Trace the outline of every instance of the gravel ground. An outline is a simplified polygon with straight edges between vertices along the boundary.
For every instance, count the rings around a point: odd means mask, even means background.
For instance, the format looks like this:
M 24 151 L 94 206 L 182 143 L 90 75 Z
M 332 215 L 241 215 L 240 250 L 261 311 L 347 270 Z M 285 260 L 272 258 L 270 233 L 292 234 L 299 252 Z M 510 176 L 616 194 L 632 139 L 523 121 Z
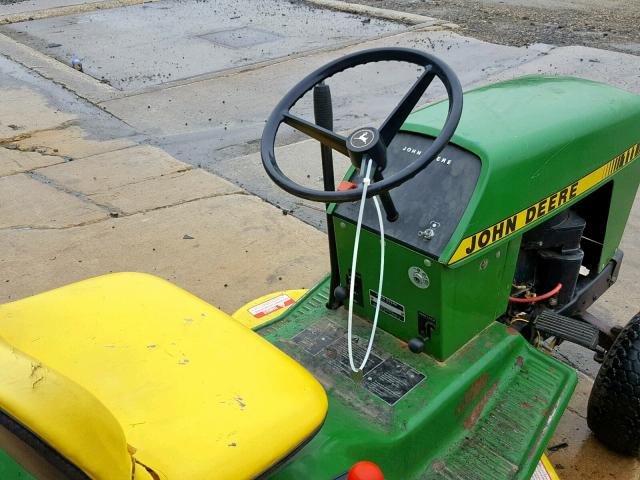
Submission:
M 519 46 L 535 43 L 544 43 L 556 45 L 581 45 L 618 51 L 640 55 L 640 0 L 575 0 L 571 1 L 543 0 L 349 0 L 350 2 L 429 16 L 457 23 L 464 34 L 490 42 Z

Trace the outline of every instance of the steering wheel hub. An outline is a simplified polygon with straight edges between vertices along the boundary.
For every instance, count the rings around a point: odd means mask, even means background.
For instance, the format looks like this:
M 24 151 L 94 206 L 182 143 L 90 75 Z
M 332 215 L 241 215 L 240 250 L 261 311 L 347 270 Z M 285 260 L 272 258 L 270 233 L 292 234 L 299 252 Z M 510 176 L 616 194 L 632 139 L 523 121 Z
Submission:
M 371 127 L 365 127 L 357 130 L 348 137 L 347 146 L 348 149 L 353 152 L 363 153 L 370 149 L 380 138 L 378 130 Z

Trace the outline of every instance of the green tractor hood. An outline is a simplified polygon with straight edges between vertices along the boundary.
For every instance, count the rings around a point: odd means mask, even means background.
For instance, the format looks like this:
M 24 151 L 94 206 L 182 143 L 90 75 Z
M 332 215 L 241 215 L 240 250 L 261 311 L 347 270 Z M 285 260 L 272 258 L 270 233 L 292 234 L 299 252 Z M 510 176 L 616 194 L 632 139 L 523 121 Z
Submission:
M 476 154 L 482 161 L 480 177 L 466 211 L 440 258 L 440 262 L 460 265 L 491 245 L 497 246 L 517 232 L 522 233 L 540 222 L 553 211 L 571 204 L 601 183 L 607 181 L 623 168 L 628 167 L 640 154 L 640 97 L 613 87 L 577 78 L 534 76 L 498 83 L 465 93 L 462 119 L 451 142 Z M 448 102 L 441 102 L 414 112 L 405 123 L 402 130 L 436 136 L 447 114 Z M 639 162 L 634 162 L 632 177 L 637 179 Z

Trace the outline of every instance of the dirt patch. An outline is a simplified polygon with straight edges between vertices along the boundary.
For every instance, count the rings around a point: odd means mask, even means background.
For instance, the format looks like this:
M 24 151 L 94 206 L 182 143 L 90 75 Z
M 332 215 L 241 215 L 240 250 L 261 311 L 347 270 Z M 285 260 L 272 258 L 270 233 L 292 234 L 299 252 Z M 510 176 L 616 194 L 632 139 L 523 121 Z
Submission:
M 493 43 L 521 46 L 536 43 L 544 43 L 562 46 L 571 45 L 581 45 L 636 54 L 640 54 L 640 35 L 637 28 L 640 23 L 640 11 L 637 0 L 576 0 L 564 3 L 561 7 L 554 0 L 538 0 L 530 2 L 488 0 L 349 0 L 356 3 L 434 17 L 456 23 L 461 26 L 461 33 Z M 528 3 L 525 7 L 518 3 Z
M 461 415 L 466 408 L 475 401 L 475 400 L 485 387 L 487 385 L 489 377 L 487 373 L 484 373 L 477 379 L 465 393 L 463 399 L 456 409 L 456 415 Z
M 487 403 L 491 398 L 494 394 L 497 388 L 497 384 L 494 383 L 491 387 L 473 409 L 469 416 L 465 419 L 464 424 L 464 428 L 468 430 L 472 428 L 481 416 L 483 410 Z

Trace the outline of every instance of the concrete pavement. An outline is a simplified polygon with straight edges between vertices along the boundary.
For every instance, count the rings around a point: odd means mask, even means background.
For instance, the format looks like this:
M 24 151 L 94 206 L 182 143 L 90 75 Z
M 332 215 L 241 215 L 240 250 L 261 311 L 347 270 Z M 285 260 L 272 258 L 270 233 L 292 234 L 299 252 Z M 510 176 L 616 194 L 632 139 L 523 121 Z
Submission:
M 5 33 L 67 64 L 74 56 L 82 61 L 84 72 L 99 80 L 103 79 L 118 90 L 133 91 L 145 86 L 154 85 L 247 65 L 317 48 L 338 45 L 393 32 L 402 28 L 401 24 L 374 19 L 364 25 L 357 16 L 329 12 L 318 18 L 316 9 L 303 4 L 294 4 L 281 0 L 245 2 L 224 1 L 210 2 L 182 2 L 178 1 L 158 2 L 121 8 L 13 24 L 2 28 Z M 140 27 L 144 27 L 144 41 L 139 39 Z
M 52 58 L 43 46 L 55 22 L 46 20 L 28 29 L 40 39 L 27 39 L 26 45 L 0 34 L 0 64 L 0 281 L 2 302 L 110 271 L 139 270 L 162 276 L 229 312 L 248 300 L 277 289 L 309 287 L 328 270 L 324 235 L 310 224 L 322 228 L 322 207 L 284 195 L 265 177 L 256 151 L 263 121 L 282 94 L 307 72 L 347 52 L 374 46 L 411 46 L 435 53 L 453 66 L 466 88 L 529 73 L 571 74 L 603 81 L 640 93 L 639 57 L 580 47 L 557 48 L 547 45 L 512 47 L 485 43 L 456 34 L 452 26 L 430 21 L 416 25 L 387 25 L 383 19 L 369 37 L 333 43 L 306 51 L 280 50 L 281 56 L 264 60 L 257 57 L 221 71 L 200 73 L 191 65 L 185 78 L 144 86 L 129 81 L 121 90 L 76 71 Z M 551 453 L 563 479 L 600 478 L 637 479 L 639 463 L 605 452 L 591 437 L 586 427 L 584 401 L 592 380 L 582 376 L 581 386 L 550 445 L 567 442 L 570 446 Z M 415 76 L 415 70 L 393 67 L 389 69 L 368 68 L 338 77 L 333 84 L 337 128 L 342 130 L 380 121 Z M 619 283 L 603 297 L 594 313 L 627 320 L 640 303 L 636 286 L 640 269 L 637 235 L 640 227 L 638 202 L 623 242 L 627 254 Z M 279 152 L 285 167 L 304 181 L 318 185 L 320 172 L 316 145 L 288 132 L 282 137 Z M 580 349 L 562 353 L 592 375 L 590 359 Z M 369 26 L 364 15 L 349 19 L 349 25 Z M 443 94 L 437 87 L 423 101 L 433 101 Z M 310 103 L 301 102 L 300 113 L 310 116 Z M 97 33 L 90 41 L 102 45 L 107 41 Z M 86 17 L 79 15 L 74 19 L 80 26 Z M 270 204 L 280 205 L 290 216 Z M 146 63 L 140 74 L 151 69 Z M 336 159 L 344 167 L 347 159 Z
M 175 159 L 156 147 L 138 144 L 130 137 L 99 140 L 81 126 L 80 115 L 57 108 L 35 88 L 3 89 L 3 98 L 14 98 L 13 102 L 3 104 L 0 144 L 0 242 L 3 252 L 0 258 L 0 270 L 3 287 L 0 301 L 15 299 L 88 277 L 114 271 L 128 270 L 149 272 L 167 278 L 227 311 L 232 311 L 250 299 L 288 286 L 309 287 L 326 272 L 325 238 L 320 232 L 273 207 L 227 181 Z M 4 86 L 17 79 L 3 72 L 0 82 Z M 5 123 L 14 116 L 20 120 L 17 130 Z M 64 97 L 66 93 L 53 86 L 54 96 Z

